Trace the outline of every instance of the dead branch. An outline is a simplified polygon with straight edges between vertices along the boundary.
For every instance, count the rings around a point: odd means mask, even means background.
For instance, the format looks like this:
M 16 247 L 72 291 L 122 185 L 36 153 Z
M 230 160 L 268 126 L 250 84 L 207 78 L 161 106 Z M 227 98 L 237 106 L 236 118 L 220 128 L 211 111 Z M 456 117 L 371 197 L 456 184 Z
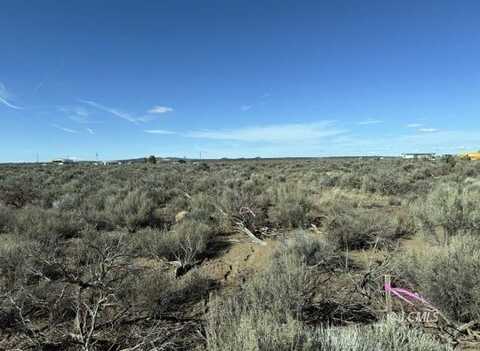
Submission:
M 253 242 L 263 246 L 267 245 L 266 242 L 263 241 L 258 238 L 247 228 L 245 226 L 243 222 L 236 222 L 237 229 L 246 234 Z

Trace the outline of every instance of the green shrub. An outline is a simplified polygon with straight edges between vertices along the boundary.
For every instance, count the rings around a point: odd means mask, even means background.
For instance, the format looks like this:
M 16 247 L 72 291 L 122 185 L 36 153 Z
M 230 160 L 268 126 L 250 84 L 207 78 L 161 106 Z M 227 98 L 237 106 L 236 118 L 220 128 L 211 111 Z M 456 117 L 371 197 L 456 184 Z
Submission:
M 81 198 L 78 194 L 66 193 L 52 203 L 52 207 L 63 211 L 71 211 L 76 209 L 80 206 L 81 202 Z
M 447 246 L 429 249 L 428 255 L 416 251 L 402 254 L 396 258 L 395 263 L 397 274 L 407 282 L 415 286 L 423 296 L 448 316 L 458 321 L 467 322 L 480 318 L 480 243 L 476 237 L 466 235 L 453 238 Z
M 412 223 L 404 215 L 386 214 L 382 211 L 374 209 L 353 208 L 345 207 L 340 208 L 336 207 L 329 211 L 323 224 L 324 229 L 329 240 L 339 248 L 346 249 L 359 249 L 371 247 L 375 245 L 379 247 L 389 246 L 396 239 L 400 237 L 411 233 L 413 229 Z
M 397 351 L 401 350 L 410 351 L 429 351 L 433 350 L 444 351 L 453 350 L 452 347 L 434 339 L 431 335 L 425 333 L 417 329 L 413 329 L 392 318 L 389 318 L 381 322 L 370 326 L 359 326 L 343 328 L 326 328 L 316 329 L 310 337 L 311 341 L 307 342 L 301 350 L 344 351 L 371 351 L 375 350 L 388 351 Z
M 305 350 L 302 346 L 302 342 L 305 338 L 305 333 L 300 322 L 288 315 L 279 322 L 278 315 L 269 311 L 263 311 L 260 313 L 254 310 L 250 311 L 246 310 L 241 313 L 235 312 L 235 306 L 230 306 L 228 310 L 223 311 L 218 307 L 214 305 L 211 309 L 207 323 L 207 350 L 212 351 L 222 351 L 226 350 L 235 351 L 260 351 L 275 350 L 282 351 Z
M 252 229 L 259 228 L 265 225 L 268 221 L 267 214 L 267 209 L 270 203 L 270 197 L 265 191 L 266 186 L 263 182 L 263 179 L 255 178 L 252 180 L 244 181 L 234 176 L 233 178 L 225 180 L 225 185 L 218 197 L 218 204 L 227 217 L 233 219 L 241 219 L 248 228 Z M 236 223 L 229 223 L 231 225 Z M 254 216 L 251 215 L 253 212 Z
M 344 173 L 340 176 L 339 185 L 341 187 L 349 189 L 360 189 L 362 185 L 362 177 L 357 174 L 350 172 L 346 173 Z
M 340 174 L 335 172 L 336 173 L 330 173 L 322 174 L 319 178 L 319 182 L 318 182 L 320 187 L 324 187 L 328 188 L 330 187 L 334 187 L 340 184 L 341 178 L 341 172 Z
M 155 209 L 152 215 L 153 225 L 158 228 L 168 229 L 172 225 L 174 224 L 176 220 L 175 218 L 178 213 L 182 211 L 188 210 L 190 205 L 190 200 L 183 194 L 178 195 L 174 195 L 161 207 Z
M 200 171 L 206 171 L 210 170 L 210 166 L 206 162 L 202 162 L 198 164 L 196 168 Z
M 3 288 L 10 288 L 16 281 L 16 276 L 22 269 L 26 254 L 26 249 L 32 246 L 31 243 L 22 241 L 19 237 L 12 234 L 4 234 L 0 236 L 0 290 Z
M 467 186 L 449 183 L 442 183 L 435 187 L 433 191 L 427 195 L 426 199 L 419 199 L 415 204 L 412 211 L 420 226 L 424 233 L 434 238 L 439 239 L 438 228 L 440 228 L 443 235 L 443 243 L 446 244 L 451 237 L 459 234 L 480 233 L 480 192 L 479 188 L 473 185 Z
M 221 231 L 225 226 L 226 216 L 220 212 L 213 198 L 204 194 L 197 194 L 191 198 L 190 205 L 190 210 L 187 217 L 199 223 L 203 223 L 207 225 L 214 231 Z
M 167 313 L 172 312 L 178 313 L 185 305 L 193 304 L 206 297 L 213 284 L 209 277 L 195 269 L 193 269 L 181 277 L 177 278 L 171 274 L 163 271 L 155 271 L 149 272 L 142 276 L 138 283 L 136 291 L 138 301 L 141 306 L 152 314 L 152 316 L 158 318 Z
M 13 230 L 14 222 L 14 212 L 8 208 L 1 205 L 0 206 L 0 233 L 2 233 L 9 232 Z
M 283 228 L 300 228 L 308 225 L 310 212 L 313 206 L 308 193 L 299 186 L 291 186 L 282 185 L 273 190 L 272 198 L 273 204 L 268 213 L 269 218 L 272 223 Z
M 188 266 L 194 264 L 196 260 L 206 253 L 208 244 L 212 238 L 212 231 L 210 227 L 205 224 L 187 218 L 177 224 L 169 231 L 163 231 L 148 229 L 136 233 L 137 240 L 140 242 L 139 247 L 142 252 L 151 256 L 162 258 L 172 261 L 178 261 L 183 266 Z
M 284 254 L 288 256 L 300 258 L 308 266 L 322 265 L 332 268 L 338 266 L 341 261 L 341 258 L 337 252 L 335 246 L 329 241 L 320 239 L 311 234 L 301 230 L 289 233 L 290 239 L 288 239 Z
M 151 220 L 154 209 L 154 204 L 152 200 L 145 191 L 139 189 L 129 191 L 125 196 L 120 195 L 108 197 L 105 205 L 107 213 L 111 216 L 113 223 L 118 226 L 127 228 L 130 231 L 134 231 L 149 224 Z
M 38 191 L 34 183 L 33 179 L 24 174 L 20 176 L 16 176 L 8 177 L 0 182 L 0 202 L 2 202 L 8 206 L 12 206 L 16 208 L 21 208 L 28 204 L 30 204 L 38 198 Z
M 46 210 L 36 207 L 27 207 L 17 211 L 15 219 L 15 232 L 30 239 L 41 240 L 51 237 L 56 237 L 66 239 L 78 236 L 80 232 L 87 224 L 78 211 L 61 211 L 53 209 Z
M 364 176 L 361 188 L 368 192 L 377 193 L 384 195 L 403 195 L 413 190 L 412 184 L 407 177 L 402 177 L 396 170 L 392 169 L 380 169 Z

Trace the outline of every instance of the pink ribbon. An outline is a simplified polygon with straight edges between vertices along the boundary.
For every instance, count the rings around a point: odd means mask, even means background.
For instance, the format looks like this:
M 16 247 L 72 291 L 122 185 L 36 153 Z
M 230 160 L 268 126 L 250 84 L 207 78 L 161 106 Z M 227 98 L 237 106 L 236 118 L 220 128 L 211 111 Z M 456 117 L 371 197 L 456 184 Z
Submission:
M 402 288 L 392 288 L 390 284 L 389 283 L 385 283 L 384 287 L 385 291 L 394 295 L 407 303 L 411 305 L 414 305 L 413 301 L 417 300 L 433 308 L 433 306 L 426 300 L 418 294 Z

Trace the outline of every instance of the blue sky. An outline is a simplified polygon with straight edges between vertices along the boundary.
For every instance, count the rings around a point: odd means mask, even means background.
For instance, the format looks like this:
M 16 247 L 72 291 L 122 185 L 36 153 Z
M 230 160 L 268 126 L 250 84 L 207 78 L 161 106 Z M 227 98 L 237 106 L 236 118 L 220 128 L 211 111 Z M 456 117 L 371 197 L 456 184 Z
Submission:
M 34 161 L 38 152 L 42 161 L 66 156 L 93 160 L 97 151 L 103 160 L 149 155 L 198 157 L 200 151 L 204 157 L 305 156 L 380 154 L 391 155 L 415 151 L 456 153 L 480 148 L 480 1 L 459 1 L 357 1 L 261 1 L 103 0 L 51 1 L 4 0 L 0 12 L 0 161 Z

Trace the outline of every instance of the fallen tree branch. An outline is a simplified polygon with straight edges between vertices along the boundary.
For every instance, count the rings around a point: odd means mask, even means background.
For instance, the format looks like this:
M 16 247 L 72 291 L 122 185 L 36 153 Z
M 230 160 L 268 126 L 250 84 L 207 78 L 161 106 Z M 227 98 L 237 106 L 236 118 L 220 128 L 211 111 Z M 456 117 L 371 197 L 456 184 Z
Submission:
M 263 246 L 267 245 L 266 242 L 265 242 L 258 238 L 247 228 L 245 226 L 242 222 L 236 222 L 236 225 L 239 230 L 247 235 L 253 242 Z

